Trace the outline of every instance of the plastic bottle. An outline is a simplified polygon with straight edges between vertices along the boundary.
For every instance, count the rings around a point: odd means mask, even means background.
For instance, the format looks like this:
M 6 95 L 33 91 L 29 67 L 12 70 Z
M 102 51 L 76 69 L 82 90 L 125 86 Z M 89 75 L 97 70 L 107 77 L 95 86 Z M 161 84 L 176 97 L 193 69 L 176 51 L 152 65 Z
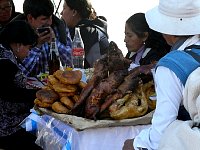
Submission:
M 50 44 L 50 48 L 49 59 L 48 63 L 49 67 L 49 75 L 51 75 L 56 71 L 60 69 L 63 69 L 60 59 L 58 49 L 56 44 L 56 40 L 57 39 L 53 38 Z
M 73 68 L 79 68 L 84 69 L 84 62 L 85 54 L 83 41 L 81 37 L 80 30 L 77 26 L 75 29 L 74 39 L 73 37 L 72 46 L 72 62 Z

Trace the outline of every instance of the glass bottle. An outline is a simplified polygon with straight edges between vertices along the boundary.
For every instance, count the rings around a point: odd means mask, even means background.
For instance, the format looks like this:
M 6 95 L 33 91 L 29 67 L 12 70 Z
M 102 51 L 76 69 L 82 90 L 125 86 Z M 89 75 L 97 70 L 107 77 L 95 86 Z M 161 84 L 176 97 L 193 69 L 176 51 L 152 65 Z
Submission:
M 75 30 L 74 39 L 73 37 L 72 46 L 72 64 L 73 68 L 79 68 L 83 69 L 84 67 L 84 60 L 85 56 L 84 45 L 83 40 L 82 40 L 79 27 L 76 27 Z
M 63 69 L 62 66 L 59 54 L 57 45 L 56 44 L 56 38 L 53 38 L 50 44 L 50 48 L 49 59 L 48 63 L 49 67 L 49 75 L 51 75 L 56 71 L 60 69 Z

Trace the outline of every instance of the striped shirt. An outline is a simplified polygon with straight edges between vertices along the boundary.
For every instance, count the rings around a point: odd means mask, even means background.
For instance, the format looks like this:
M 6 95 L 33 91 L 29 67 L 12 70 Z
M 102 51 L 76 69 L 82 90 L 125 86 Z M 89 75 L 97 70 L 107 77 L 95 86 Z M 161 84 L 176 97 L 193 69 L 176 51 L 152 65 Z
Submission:
M 30 50 L 29 55 L 25 58 L 20 66 L 21 69 L 25 75 L 30 76 L 35 76 L 41 73 L 45 73 L 48 72 L 48 65 L 49 53 L 50 45 L 46 42 L 39 48 L 35 47 Z M 59 36 L 56 28 L 54 28 L 54 30 L 56 37 L 56 42 L 58 49 L 61 61 L 64 66 L 72 66 L 71 60 L 71 56 L 72 42 L 68 29 L 66 32 L 67 34 L 66 43 L 67 43 L 66 45 L 62 43 L 58 40 L 58 36 Z

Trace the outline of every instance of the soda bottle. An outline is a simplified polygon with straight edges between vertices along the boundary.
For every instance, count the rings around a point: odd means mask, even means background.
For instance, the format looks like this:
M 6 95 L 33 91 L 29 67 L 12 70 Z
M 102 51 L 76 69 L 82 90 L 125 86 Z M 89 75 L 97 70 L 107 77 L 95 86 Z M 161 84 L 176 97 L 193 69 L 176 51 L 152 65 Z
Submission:
M 73 68 L 79 68 L 83 69 L 84 67 L 84 62 L 85 54 L 83 41 L 81 37 L 80 30 L 77 26 L 75 29 L 74 39 L 73 37 L 72 46 L 72 62 Z
M 62 69 L 62 65 L 60 59 L 58 49 L 56 44 L 56 40 L 57 39 L 53 38 L 50 44 L 50 48 L 49 59 L 48 63 L 49 67 L 49 75 L 51 75 L 56 71 L 60 69 Z

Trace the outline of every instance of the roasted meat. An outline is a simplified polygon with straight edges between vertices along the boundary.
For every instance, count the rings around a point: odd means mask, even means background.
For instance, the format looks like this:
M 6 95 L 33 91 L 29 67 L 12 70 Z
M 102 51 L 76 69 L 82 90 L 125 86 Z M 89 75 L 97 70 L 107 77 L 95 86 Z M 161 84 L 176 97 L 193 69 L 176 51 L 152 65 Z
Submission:
M 144 115 L 147 111 L 148 109 L 148 105 L 147 100 L 145 96 L 144 92 L 142 89 L 142 83 L 136 88 L 138 89 L 134 91 L 136 92 L 126 94 L 123 98 L 119 99 L 113 103 L 112 104 L 109 108 L 110 116 L 115 119 L 117 119 L 117 120 L 130 118 L 137 117 Z
M 109 58 L 107 58 L 108 68 L 109 72 L 112 73 L 113 71 L 127 69 L 129 68 L 131 61 L 128 59 L 127 59 L 124 57 L 122 52 L 118 47 L 115 42 L 111 41 L 110 43 L 107 57 Z
M 81 114 L 84 108 L 83 107 L 85 104 L 85 102 L 87 98 L 90 94 L 92 90 L 93 89 L 97 86 L 99 82 L 108 76 L 108 69 L 106 60 L 107 60 L 106 56 L 103 56 L 102 58 L 95 62 L 94 67 L 94 71 L 92 77 L 87 84 L 82 90 L 80 94 L 80 96 L 76 103 L 75 104 L 72 110 L 72 113 L 76 115 L 77 115 Z
M 92 90 L 93 89 L 104 79 L 108 77 L 111 73 L 117 70 L 121 70 L 128 69 L 130 65 L 130 60 L 127 59 L 123 57 L 122 51 L 119 49 L 115 43 L 111 41 L 108 48 L 107 53 L 108 54 L 103 55 L 100 59 L 95 62 L 94 67 L 94 72 L 92 77 L 89 81 L 85 88 L 81 91 L 80 98 L 76 104 L 75 103 L 73 110 L 72 108 L 73 114 L 77 114 L 78 110 L 83 106 L 80 105 L 84 105 L 87 98 L 90 94 Z
M 138 76 L 143 76 L 143 79 L 145 76 L 143 75 L 146 75 L 151 74 L 151 70 L 155 65 L 156 64 L 152 64 L 148 65 L 145 65 L 137 67 L 130 71 L 129 75 L 125 77 L 124 81 L 118 88 L 116 92 L 106 98 L 105 102 L 101 105 L 100 113 L 104 111 L 107 108 L 115 101 L 118 99 L 122 98 L 126 93 L 130 91 L 134 91 L 138 86 L 141 81 L 141 78 Z
M 87 118 L 96 119 L 96 115 L 99 111 L 103 100 L 109 95 L 115 92 L 118 87 L 122 82 L 123 81 L 125 76 L 128 74 L 128 70 L 124 69 L 126 70 L 120 70 L 112 72 L 109 76 L 109 77 L 101 81 L 92 91 L 90 95 L 87 99 L 86 102 L 85 113 L 85 117 Z
M 124 80 L 124 82 L 120 85 L 116 91 L 116 92 L 111 95 L 110 95 L 106 98 L 104 103 L 102 104 L 100 109 L 100 113 L 102 112 L 109 107 L 112 103 L 118 99 L 122 98 L 125 94 L 131 91 L 134 91 L 138 86 L 141 80 L 140 78 L 136 77 L 130 80 Z

